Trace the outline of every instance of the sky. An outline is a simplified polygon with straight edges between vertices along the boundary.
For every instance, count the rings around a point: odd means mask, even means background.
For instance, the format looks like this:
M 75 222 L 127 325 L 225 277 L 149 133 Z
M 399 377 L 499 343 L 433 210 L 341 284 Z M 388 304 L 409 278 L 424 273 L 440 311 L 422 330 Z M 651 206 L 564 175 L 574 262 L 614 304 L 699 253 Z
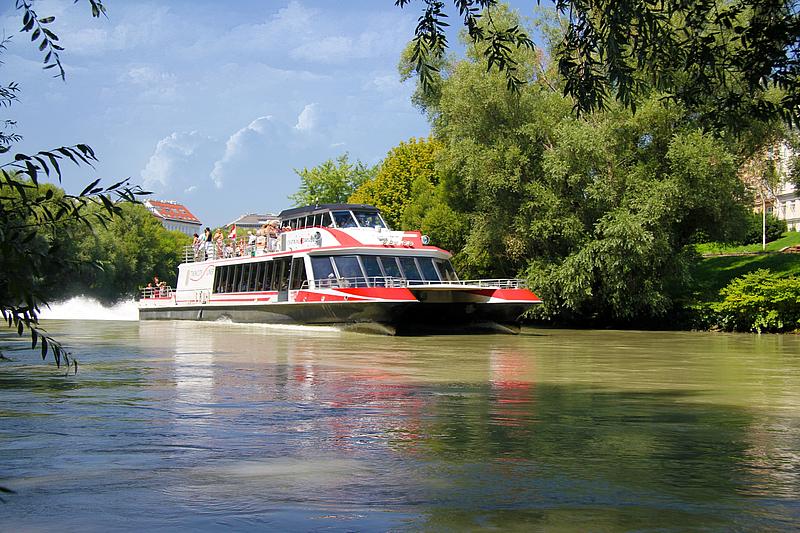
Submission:
M 402 83 L 396 70 L 400 53 L 411 38 L 423 4 L 399 10 L 392 0 L 327 1 L 323 0 L 258 1 L 178 0 L 167 1 L 105 0 L 109 17 L 91 18 L 87 0 L 38 0 L 33 4 L 39 16 L 56 16 L 51 28 L 60 38 L 66 82 L 52 76 L 53 70 L 42 70 L 42 56 L 27 34 L 20 34 L 21 16 L 9 1 L 2 12 L 4 33 L 12 38 L 0 66 L 3 82 L 16 81 L 21 87 L 20 101 L 5 112 L 24 139 L 14 150 L 26 153 L 80 143 L 90 144 L 100 160 L 94 170 L 84 167 L 65 171 L 63 187 L 76 193 L 97 176 L 109 185 L 125 177 L 154 193 L 150 198 L 182 202 L 207 226 L 223 225 L 245 213 L 277 212 L 292 206 L 287 197 L 298 189 L 300 181 L 293 169 L 312 167 L 344 153 L 368 164 L 378 163 L 392 147 L 409 138 L 428 136 L 430 129 L 425 118 L 410 102 L 414 81 Z

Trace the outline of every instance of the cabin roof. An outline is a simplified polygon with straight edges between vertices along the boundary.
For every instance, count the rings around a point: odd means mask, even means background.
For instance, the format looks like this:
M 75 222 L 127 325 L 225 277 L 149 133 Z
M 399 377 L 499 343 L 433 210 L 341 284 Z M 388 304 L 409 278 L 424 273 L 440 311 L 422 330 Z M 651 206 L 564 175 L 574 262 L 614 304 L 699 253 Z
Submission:
M 342 210 L 368 210 L 379 211 L 377 207 L 367 204 L 357 204 L 337 203 L 335 204 L 322 204 L 310 206 L 306 206 L 284 210 L 278 215 L 281 221 L 296 218 L 301 216 L 317 214 L 333 211 Z

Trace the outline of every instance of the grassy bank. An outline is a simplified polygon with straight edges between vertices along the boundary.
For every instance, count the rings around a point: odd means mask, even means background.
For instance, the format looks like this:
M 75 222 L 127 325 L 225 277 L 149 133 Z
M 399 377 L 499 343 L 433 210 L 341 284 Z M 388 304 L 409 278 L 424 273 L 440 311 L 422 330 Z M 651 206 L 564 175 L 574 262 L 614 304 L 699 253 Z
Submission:
M 699 254 L 719 254 L 742 253 L 749 253 L 762 252 L 762 247 L 761 243 L 741 246 L 716 243 L 705 243 L 696 245 L 696 248 Z M 781 238 L 766 244 L 766 252 L 776 252 L 786 247 L 800 244 L 800 232 L 792 231 L 790 232 L 785 232 Z
M 775 273 L 800 276 L 800 254 L 788 254 L 772 253 L 747 256 L 724 256 L 704 258 L 695 268 L 693 273 L 696 283 L 695 295 L 698 300 L 707 302 L 720 300 L 719 291 L 735 278 L 759 269 L 768 269 Z

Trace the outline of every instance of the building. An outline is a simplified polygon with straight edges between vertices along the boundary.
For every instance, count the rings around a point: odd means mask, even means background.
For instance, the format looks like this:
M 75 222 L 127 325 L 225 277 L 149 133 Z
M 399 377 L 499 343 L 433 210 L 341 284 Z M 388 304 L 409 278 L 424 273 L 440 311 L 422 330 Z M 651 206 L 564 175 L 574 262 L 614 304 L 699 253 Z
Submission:
M 174 201 L 145 200 L 144 204 L 161 222 L 166 229 L 180 231 L 190 236 L 196 233 L 201 233 L 202 224 L 185 206 Z
M 241 216 L 226 225 L 229 226 L 235 225 L 238 229 L 249 230 L 256 230 L 260 228 L 265 224 L 269 224 L 270 222 L 280 220 L 277 215 L 268 213 L 264 214 L 249 213 Z
M 791 182 L 792 163 L 795 153 L 787 142 L 781 142 L 770 147 L 759 157 L 755 158 L 746 164 L 742 170 L 742 178 L 755 193 L 755 202 L 754 210 L 760 213 L 763 207 L 767 213 L 786 221 L 788 231 L 800 231 L 800 191 L 795 184 Z M 767 178 L 771 173 L 775 177 L 771 179 Z

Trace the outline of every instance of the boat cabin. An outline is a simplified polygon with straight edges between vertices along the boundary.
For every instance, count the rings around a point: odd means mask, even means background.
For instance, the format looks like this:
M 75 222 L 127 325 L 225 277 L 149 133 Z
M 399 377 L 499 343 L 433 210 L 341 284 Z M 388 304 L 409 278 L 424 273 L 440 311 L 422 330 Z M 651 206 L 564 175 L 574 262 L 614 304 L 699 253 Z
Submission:
M 285 210 L 278 215 L 283 227 L 287 227 L 293 230 L 314 227 L 329 227 L 341 229 L 354 228 L 390 229 L 380 214 L 379 210 L 373 206 L 365 204 L 322 204 L 318 205 L 301 207 Z

